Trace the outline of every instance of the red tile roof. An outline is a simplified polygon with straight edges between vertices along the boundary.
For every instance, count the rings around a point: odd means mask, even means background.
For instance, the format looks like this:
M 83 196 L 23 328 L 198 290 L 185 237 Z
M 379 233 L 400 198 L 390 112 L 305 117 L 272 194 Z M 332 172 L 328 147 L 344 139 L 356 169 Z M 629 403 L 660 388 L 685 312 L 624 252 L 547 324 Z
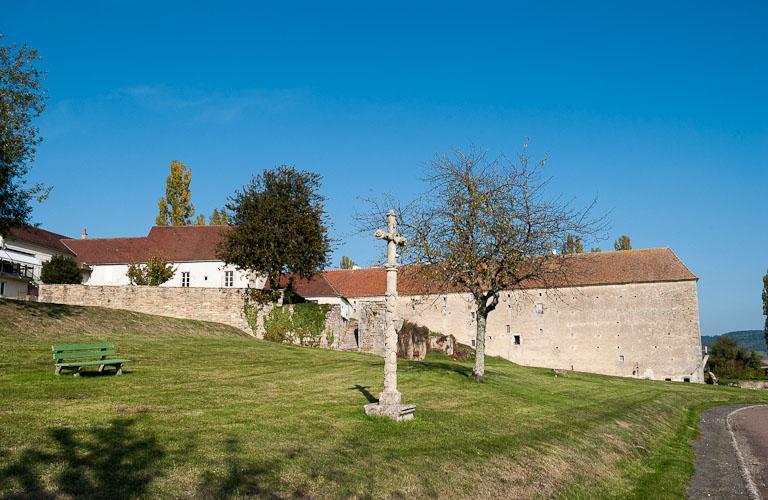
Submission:
M 67 239 L 68 237 L 39 228 L 28 226 L 12 227 L 6 239 L 9 241 L 32 244 L 53 250 L 59 253 L 73 255 L 72 251 L 62 243 L 61 239 Z
M 290 288 L 298 295 L 305 298 L 324 297 L 340 297 L 341 295 L 331 284 L 326 277 L 326 273 L 319 273 L 314 275 L 309 279 L 303 279 L 296 276 L 283 276 L 281 279 L 281 287 L 287 288 L 290 282 Z
M 227 226 L 172 226 L 168 227 L 153 227 L 146 237 L 94 239 L 83 240 L 71 239 L 62 240 L 76 255 L 78 262 L 86 264 L 115 264 L 137 262 L 145 262 L 150 256 L 160 256 L 173 262 L 198 261 L 217 261 L 217 245 L 231 228 Z M 561 278 L 548 286 L 580 286 L 697 280 L 696 276 L 684 265 L 670 248 L 663 248 L 580 254 L 565 256 L 568 280 Z M 293 282 L 294 292 L 305 297 L 375 297 L 384 295 L 386 287 L 386 269 L 380 267 L 349 270 L 329 270 L 314 276 L 309 280 L 295 278 Z M 403 295 L 420 295 L 426 293 L 429 288 L 416 272 L 416 268 L 402 267 L 399 274 L 398 292 Z M 540 282 L 523 283 L 523 288 L 541 288 Z M 463 290 L 451 289 L 452 293 Z
M 662 248 L 608 252 L 590 253 L 566 256 L 567 281 L 560 279 L 556 286 L 581 286 L 697 280 L 696 276 L 685 266 L 670 248 Z M 326 279 L 338 294 L 349 298 L 384 296 L 386 288 L 386 271 L 383 267 L 351 270 L 329 270 L 324 273 Z M 423 295 L 428 288 L 416 274 L 414 268 L 402 267 L 399 274 L 398 291 L 401 295 Z M 536 288 L 542 286 L 538 282 L 523 283 L 523 288 Z M 452 292 L 462 291 L 453 288 Z
M 175 226 L 153 227 L 146 237 L 75 239 L 65 239 L 61 241 L 73 251 L 78 262 L 85 264 L 109 264 L 142 263 L 147 261 L 149 257 L 158 256 L 174 262 L 203 261 L 217 261 L 217 247 L 226 232 L 230 230 L 229 226 Z

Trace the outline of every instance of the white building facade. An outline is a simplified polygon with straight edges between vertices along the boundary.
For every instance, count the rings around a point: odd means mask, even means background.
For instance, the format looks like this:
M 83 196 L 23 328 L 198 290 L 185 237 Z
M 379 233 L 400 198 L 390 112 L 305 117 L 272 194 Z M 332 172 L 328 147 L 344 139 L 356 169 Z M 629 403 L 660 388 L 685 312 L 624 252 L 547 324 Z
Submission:
M 250 277 L 248 273 L 226 264 L 218 257 L 218 246 L 230 228 L 226 226 L 167 226 L 152 228 L 146 237 L 73 239 L 63 240 L 64 244 L 73 251 L 77 260 L 85 270 L 83 284 L 98 286 L 127 286 L 131 284 L 127 274 L 130 264 L 144 265 L 151 257 L 161 257 L 173 265 L 174 273 L 172 278 L 159 286 L 166 287 L 230 288 L 263 287 L 263 279 Z
M 60 241 L 68 237 L 39 228 L 26 226 L 13 228 L 6 238 L 0 237 L 0 298 L 24 299 L 36 296 L 37 288 L 40 283 L 42 265 L 47 262 L 55 255 L 66 255 L 73 256 L 73 253 Z

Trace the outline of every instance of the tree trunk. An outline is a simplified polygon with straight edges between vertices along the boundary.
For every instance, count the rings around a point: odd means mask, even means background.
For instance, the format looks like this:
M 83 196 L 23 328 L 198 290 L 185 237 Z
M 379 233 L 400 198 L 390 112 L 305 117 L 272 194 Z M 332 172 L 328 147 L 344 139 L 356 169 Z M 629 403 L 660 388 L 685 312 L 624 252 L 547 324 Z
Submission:
M 472 376 L 475 381 L 483 381 L 485 370 L 485 346 L 487 313 L 478 309 L 477 313 L 476 340 L 476 344 L 475 348 L 476 352 L 475 357 L 475 364 Z

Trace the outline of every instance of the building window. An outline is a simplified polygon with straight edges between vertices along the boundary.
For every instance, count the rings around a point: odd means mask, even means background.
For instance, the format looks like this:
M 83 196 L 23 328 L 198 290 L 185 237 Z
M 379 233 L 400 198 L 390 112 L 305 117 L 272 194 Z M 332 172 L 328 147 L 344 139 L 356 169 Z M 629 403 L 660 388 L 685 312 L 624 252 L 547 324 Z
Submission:
M 514 344 L 517 345 L 521 345 L 521 336 L 519 335 L 515 335 L 514 338 Z
M 543 315 L 544 311 L 544 307 L 543 303 L 536 303 L 535 308 L 536 314 L 541 315 Z
M 5 282 L 0 282 L 0 296 L 2 296 L 4 295 L 5 287 Z
M 473 310 L 471 313 L 471 320 L 474 321 L 476 317 L 476 314 Z
M 181 275 L 181 286 L 184 287 L 189 287 L 190 285 L 190 273 L 188 272 L 182 272 Z
M 476 347 L 476 341 L 477 340 L 473 339 L 471 341 L 471 347 Z
M 689 377 L 684 377 L 683 380 L 684 382 L 689 383 L 691 382 L 689 381 L 691 381 Z
M 227 287 L 232 287 L 233 285 L 233 271 L 225 271 L 225 277 L 224 286 Z
M 493 340 L 493 336 L 489 335 L 488 337 L 488 341 L 492 341 Z
M 625 360 L 625 359 L 624 355 L 619 355 L 618 358 L 618 362 L 621 364 L 623 364 Z

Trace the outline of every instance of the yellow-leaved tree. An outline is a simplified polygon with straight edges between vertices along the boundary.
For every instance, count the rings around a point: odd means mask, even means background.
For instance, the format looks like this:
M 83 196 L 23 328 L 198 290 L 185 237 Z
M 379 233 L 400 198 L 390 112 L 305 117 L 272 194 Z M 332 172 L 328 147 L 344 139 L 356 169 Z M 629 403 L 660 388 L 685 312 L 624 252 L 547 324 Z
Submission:
M 158 205 L 159 213 L 155 220 L 155 224 L 159 226 L 181 226 L 191 224 L 195 211 L 194 206 L 191 202 L 191 193 L 190 189 L 191 175 L 191 171 L 181 162 L 173 160 L 170 167 L 170 173 L 166 180 L 166 189 L 165 196 L 158 201 Z

